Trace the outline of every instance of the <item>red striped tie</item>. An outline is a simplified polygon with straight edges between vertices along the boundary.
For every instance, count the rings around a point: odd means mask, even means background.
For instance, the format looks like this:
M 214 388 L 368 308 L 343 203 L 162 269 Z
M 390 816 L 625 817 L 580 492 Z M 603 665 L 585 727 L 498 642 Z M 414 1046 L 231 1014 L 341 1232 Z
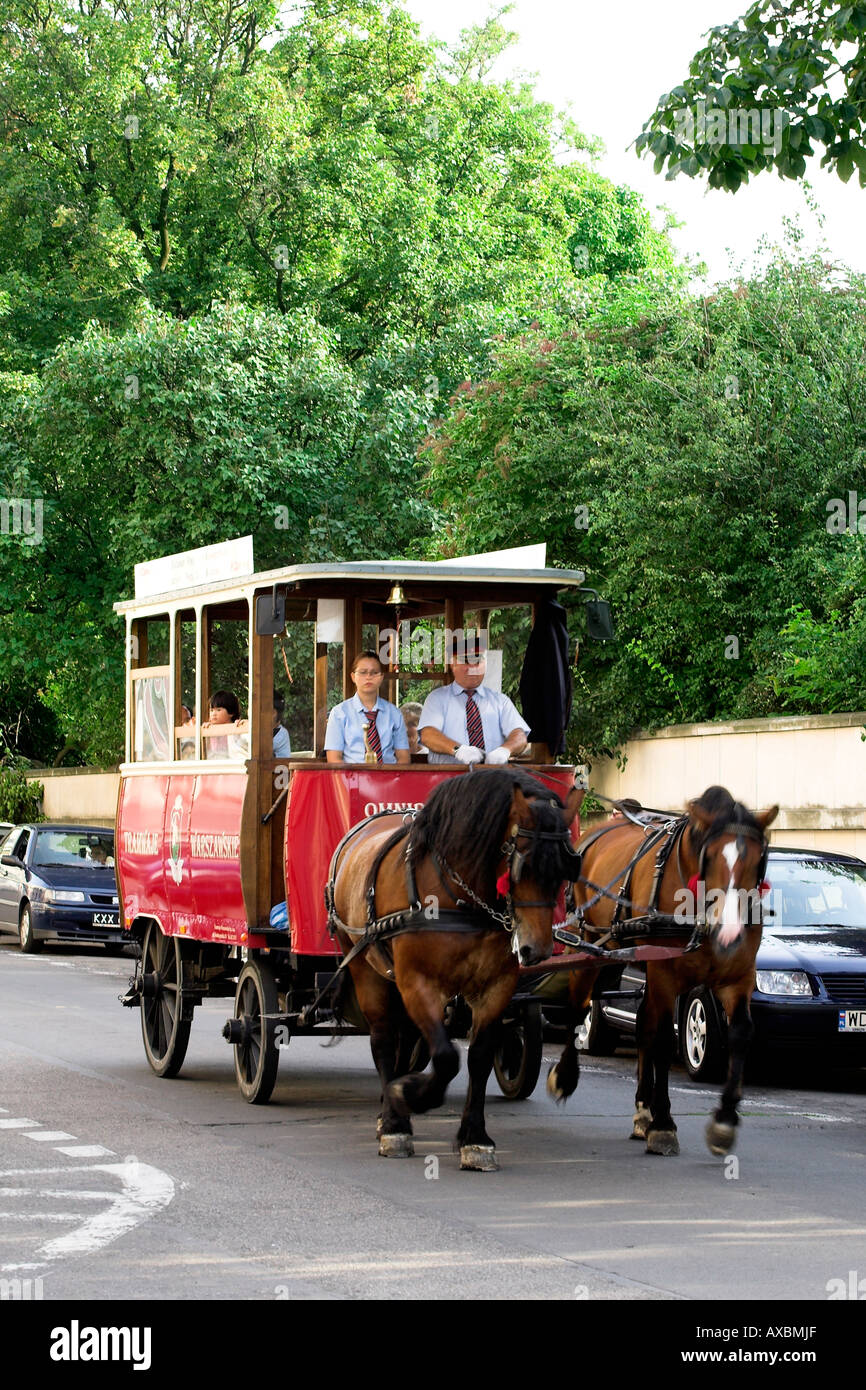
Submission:
M 474 698 L 474 694 L 470 691 L 467 692 L 466 711 L 467 735 L 469 745 L 483 750 L 485 746 L 481 716 Z
M 375 753 L 377 762 L 381 763 L 383 759 L 381 743 L 376 724 L 378 710 L 365 711 L 366 717 L 368 721 L 368 727 L 367 731 L 369 748 Z

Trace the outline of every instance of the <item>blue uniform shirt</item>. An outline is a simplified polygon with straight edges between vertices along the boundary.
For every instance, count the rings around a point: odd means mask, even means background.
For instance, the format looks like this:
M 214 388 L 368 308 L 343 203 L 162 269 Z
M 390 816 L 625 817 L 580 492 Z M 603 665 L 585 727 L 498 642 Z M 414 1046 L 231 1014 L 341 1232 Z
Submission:
M 273 755 L 276 757 L 286 757 L 290 755 L 291 751 L 290 739 L 288 732 L 283 725 L 278 725 L 273 734 Z
M 368 723 L 362 702 L 357 694 L 337 705 L 331 712 L 328 719 L 325 741 L 325 750 L 341 751 L 346 762 L 364 762 L 366 755 L 364 731 Z M 410 748 L 404 719 L 399 709 L 391 703 L 378 697 L 375 707 L 378 712 L 376 726 L 382 749 L 383 763 L 396 763 L 395 750 Z
M 419 733 L 427 726 L 435 728 L 460 745 L 468 743 L 466 716 L 466 690 L 453 682 L 435 689 L 428 695 L 419 718 Z M 508 697 L 500 692 L 491 690 L 482 683 L 473 693 L 482 721 L 485 749 L 487 753 L 500 745 L 518 727 L 528 734 L 529 727 Z M 454 763 L 453 755 L 431 752 L 427 758 L 430 763 Z

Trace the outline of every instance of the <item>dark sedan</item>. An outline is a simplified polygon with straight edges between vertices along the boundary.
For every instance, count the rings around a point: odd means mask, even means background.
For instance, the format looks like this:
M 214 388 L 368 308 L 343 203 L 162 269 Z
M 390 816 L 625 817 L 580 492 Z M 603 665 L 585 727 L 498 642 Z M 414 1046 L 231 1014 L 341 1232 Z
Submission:
M 755 1029 L 751 1058 L 763 1058 L 781 1048 L 807 1048 L 837 1065 L 866 1065 L 866 863 L 850 856 L 813 851 L 772 848 L 767 871 L 772 890 L 765 901 L 764 930 L 756 964 L 757 984 L 751 1005 Z M 677 999 L 675 1022 L 683 1064 L 694 1079 L 719 1081 L 727 1064 L 726 1019 L 713 992 L 702 986 Z M 611 1053 L 621 1041 L 634 1041 L 637 1012 L 645 980 L 641 965 L 627 965 L 620 976 L 602 978 L 589 1015 L 578 1034 L 579 1044 L 591 1054 Z
M 122 946 L 128 940 L 119 923 L 119 904 L 114 868 L 114 831 L 100 827 L 52 824 L 12 826 L 0 844 L 0 932 L 12 932 L 18 936 L 22 952 L 37 952 L 44 941 L 99 943 L 108 946 Z

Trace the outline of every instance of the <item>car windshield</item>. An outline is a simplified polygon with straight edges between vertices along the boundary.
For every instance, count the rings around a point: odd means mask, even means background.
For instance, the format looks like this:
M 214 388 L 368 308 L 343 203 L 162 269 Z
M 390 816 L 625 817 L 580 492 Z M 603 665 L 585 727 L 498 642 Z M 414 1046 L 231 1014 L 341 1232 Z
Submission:
M 772 889 L 770 907 L 773 915 L 767 917 L 770 930 L 830 924 L 863 928 L 866 924 L 866 867 L 827 860 L 809 859 L 771 859 L 768 874 Z
M 109 869 L 114 868 L 114 834 L 109 831 L 102 832 L 62 831 L 38 831 L 35 858 L 36 865 L 42 867 L 86 867 Z

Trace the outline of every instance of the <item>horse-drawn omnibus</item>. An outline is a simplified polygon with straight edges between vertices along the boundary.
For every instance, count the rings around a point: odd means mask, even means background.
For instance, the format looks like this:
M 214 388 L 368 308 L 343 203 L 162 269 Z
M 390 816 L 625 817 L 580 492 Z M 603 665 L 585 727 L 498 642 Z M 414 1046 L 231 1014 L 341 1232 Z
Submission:
M 142 949 L 125 1004 L 139 1007 L 145 1054 L 158 1076 L 175 1076 L 183 1063 L 196 1005 L 208 996 L 234 997 L 234 1009 L 223 1033 L 233 1047 L 238 1085 L 248 1102 L 267 1102 L 275 1083 L 280 1047 L 294 1034 L 332 1027 L 330 1009 L 317 996 L 339 961 L 323 896 L 334 849 L 351 827 L 383 811 L 416 812 L 441 782 L 470 773 L 460 762 L 431 762 L 416 753 L 408 764 L 328 762 L 324 746 L 329 709 L 352 694 L 351 661 L 362 649 L 377 652 L 385 668 L 382 695 L 393 703 L 418 697 L 451 678 L 446 656 L 456 639 L 487 646 L 488 685 L 500 680 L 500 655 L 486 639 L 494 616 L 524 612 L 524 639 L 518 622 L 507 623 L 511 648 L 546 629 L 532 649 L 532 662 L 562 667 L 563 601 L 598 600 L 577 572 L 529 566 L 510 555 L 442 563 L 393 562 L 304 564 L 255 574 L 250 538 L 137 566 L 135 598 L 114 606 L 127 622 L 126 745 L 117 812 L 117 871 L 124 925 Z M 506 1095 L 529 1094 L 542 1059 L 540 1003 L 514 1008 L 497 1053 L 496 1074 Z M 574 786 L 574 768 L 554 761 L 548 744 L 558 747 L 567 715 L 567 652 L 563 686 L 550 685 L 552 724 L 533 714 L 533 740 L 520 764 L 565 800 Z M 228 726 L 207 721 L 208 700 L 216 690 L 235 692 L 244 718 Z M 274 684 L 286 687 L 291 753 L 275 757 Z

